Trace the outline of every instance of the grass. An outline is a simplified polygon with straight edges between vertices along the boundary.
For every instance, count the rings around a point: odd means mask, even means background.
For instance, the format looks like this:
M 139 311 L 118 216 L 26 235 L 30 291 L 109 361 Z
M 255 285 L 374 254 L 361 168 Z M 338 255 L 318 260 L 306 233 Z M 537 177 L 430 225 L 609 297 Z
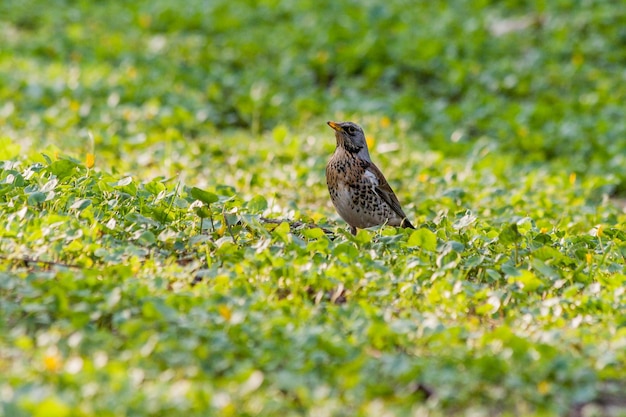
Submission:
M 554 2 L 533 8 L 517 2 L 350 2 L 186 2 L 184 7 L 163 1 L 44 3 L 30 0 L 0 4 L 0 31 L 6 41 L 0 53 L 0 313 L 0 416 L 209 415 L 626 415 L 626 352 L 624 165 L 624 11 L 609 2 Z M 332 209 L 325 186 L 324 167 L 335 146 L 328 120 L 353 120 L 365 127 L 373 159 L 386 175 L 417 230 L 381 227 L 351 235 Z

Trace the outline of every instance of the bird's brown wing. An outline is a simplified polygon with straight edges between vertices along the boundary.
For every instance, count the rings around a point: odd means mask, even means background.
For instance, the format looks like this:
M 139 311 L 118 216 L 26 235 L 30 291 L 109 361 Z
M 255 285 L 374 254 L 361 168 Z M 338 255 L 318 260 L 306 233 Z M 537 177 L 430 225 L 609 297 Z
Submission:
M 409 221 L 401 206 L 397 197 L 380 170 L 371 162 L 363 161 L 367 163 L 367 165 L 363 167 L 373 174 L 376 178 L 378 184 L 374 186 L 374 190 L 391 208 L 397 215 L 403 219 L 401 226 L 404 227 L 415 228 Z

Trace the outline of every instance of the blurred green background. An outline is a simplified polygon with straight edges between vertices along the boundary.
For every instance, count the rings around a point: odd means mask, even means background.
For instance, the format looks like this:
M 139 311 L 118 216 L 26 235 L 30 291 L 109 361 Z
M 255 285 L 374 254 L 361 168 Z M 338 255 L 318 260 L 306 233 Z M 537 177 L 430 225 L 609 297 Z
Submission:
M 327 119 L 343 116 L 362 123 L 372 117 L 403 125 L 412 141 L 450 155 L 464 155 L 475 141 L 486 138 L 498 152 L 512 154 L 520 163 L 564 160 L 570 170 L 583 174 L 590 171 L 614 177 L 614 191 L 624 191 L 626 70 L 626 9 L 611 1 L 345 1 L 187 1 L 183 3 L 162 0 L 119 2 L 6 0 L 0 3 L 0 30 L 3 41 L 0 56 L 0 121 L 4 136 L 35 145 L 79 141 L 91 129 L 100 149 L 118 151 L 120 147 L 163 139 L 211 141 L 212 131 L 235 128 L 248 129 L 254 134 L 285 124 L 298 133 L 318 132 Z

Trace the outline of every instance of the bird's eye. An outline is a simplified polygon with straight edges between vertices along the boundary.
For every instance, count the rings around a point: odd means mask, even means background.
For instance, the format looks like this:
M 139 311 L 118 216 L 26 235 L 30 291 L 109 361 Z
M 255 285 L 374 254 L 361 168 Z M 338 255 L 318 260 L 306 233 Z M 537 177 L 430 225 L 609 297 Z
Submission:
M 347 129 L 349 134 L 353 134 L 357 131 L 356 130 L 353 126 L 349 126 Z

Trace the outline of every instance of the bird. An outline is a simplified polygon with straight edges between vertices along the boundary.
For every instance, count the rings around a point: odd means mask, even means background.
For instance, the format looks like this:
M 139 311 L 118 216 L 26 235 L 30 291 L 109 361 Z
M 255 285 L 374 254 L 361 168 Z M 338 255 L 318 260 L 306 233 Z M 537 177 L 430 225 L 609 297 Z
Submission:
M 406 228 L 415 229 L 402 209 L 397 197 L 380 170 L 371 160 L 363 129 L 354 122 L 338 122 L 328 121 L 327 124 L 335 131 L 336 143 L 336 148 L 326 167 L 326 180 L 331 200 L 336 210 L 342 219 L 347 222 L 353 235 L 357 234 L 357 228 L 367 228 L 384 224 Z

